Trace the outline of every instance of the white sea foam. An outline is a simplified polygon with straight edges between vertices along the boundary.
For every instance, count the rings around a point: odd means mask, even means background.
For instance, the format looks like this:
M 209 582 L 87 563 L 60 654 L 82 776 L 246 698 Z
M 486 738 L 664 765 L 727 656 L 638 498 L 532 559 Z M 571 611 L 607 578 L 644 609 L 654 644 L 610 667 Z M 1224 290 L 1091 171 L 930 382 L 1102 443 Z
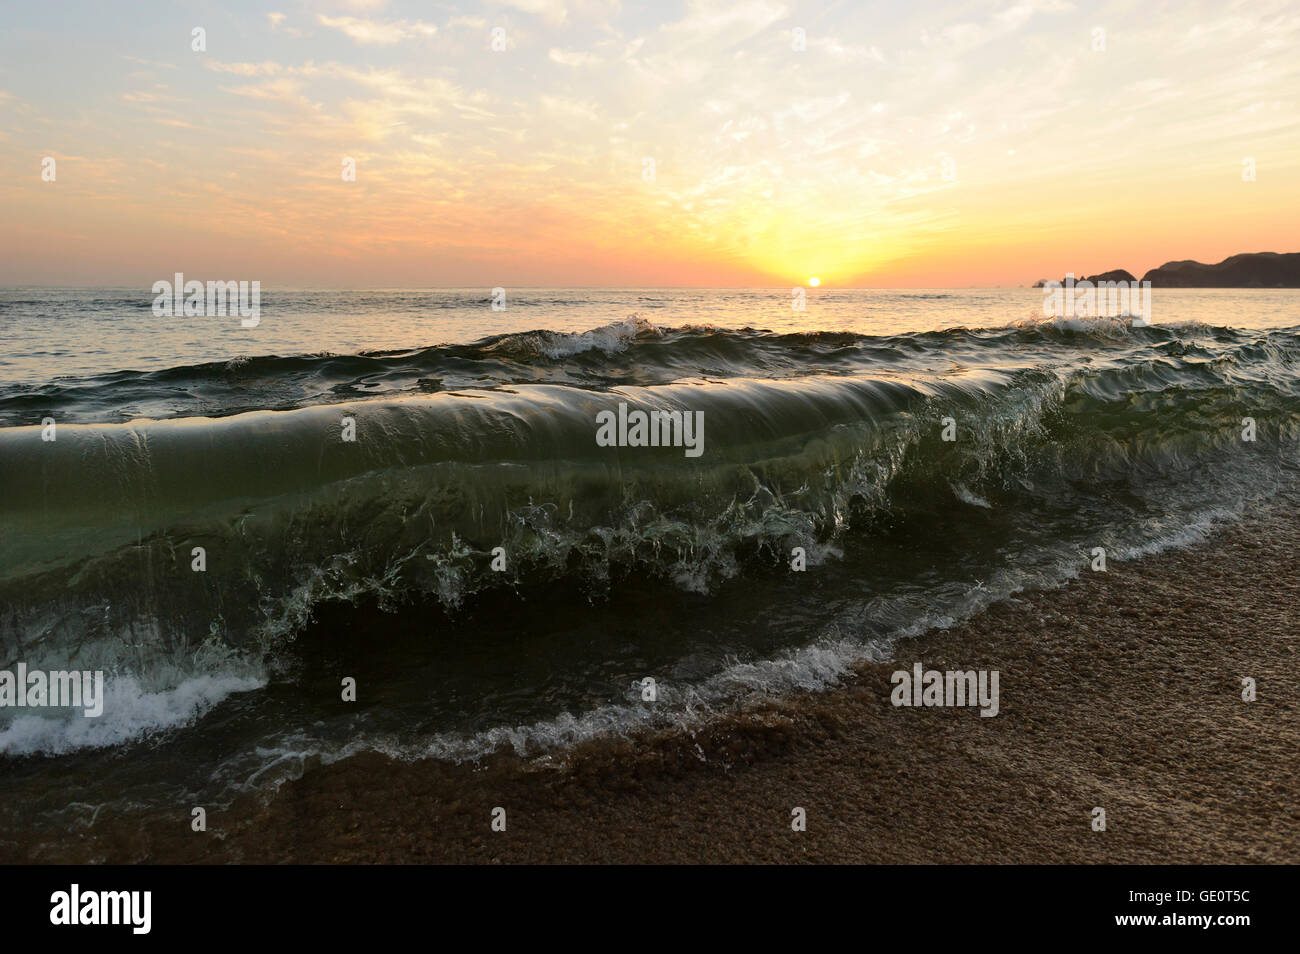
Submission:
M 0 755 L 63 754 L 85 748 L 103 748 L 135 741 L 151 733 L 190 725 L 232 694 L 261 688 L 267 681 L 246 675 L 215 674 L 191 677 L 168 691 L 145 692 L 132 676 L 110 677 L 106 683 L 103 715 L 97 718 L 86 718 L 77 713 L 48 709 L 35 713 L 25 710 L 0 728 Z
M 640 335 L 662 336 L 662 331 L 654 324 L 636 313 L 622 320 L 579 333 L 548 333 L 543 337 L 538 337 L 534 342 L 538 351 L 553 359 L 565 358 L 584 352 L 596 350 L 609 354 L 622 352 Z
M 977 494 L 961 483 L 951 483 L 950 486 L 953 491 L 955 496 L 964 503 L 986 509 L 992 509 L 992 504 Z
M 456 762 L 473 761 L 504 748 L 522 756 L 546 755 L 603 737 L 627 735 L 648 728 L 691 729 L 714 717 L 769 697 L 797 692 L 822 691 L 840 685 L 858 663 L 888 660 L 896 640 L 921 636 L 969 620 L 992 604 L 1029 589 L 1044 590 L 1062 586 L 1079 575 L 1079 559 L 1064 551 L 1033 570 L 1003 569 L 967 587 L 947 606 L 901 621 L 877 637 L 863 635 L 863 615 L 890 616 L 889 609 L 872 604 L 830 625 L 820 638 L 808 646 L 783 651 L 768 659 L 734 662 L 711 677 L 698 682 L 675 683 L 670 679 L 658 684 L 655 704 L 640 702 L 638 683 L 628 687 L 625 701 L 605 704 L 576 715 L 569 712 L 525 724 L 499 726 L 473 734 L 439 733 L 415 743 L 386 736 L 364 736 L 332 751 L 301 747 L 294 754 L 298 763 L 315 754 L 326 764 L 366 751 L 376 751 L 406 761 L 434 758 Z M 1191 515 L 1187 523 L 1172 529 L 1153 524 L 1141 544 L 1113 551 L 1115 561 L 1131 560 L 1203 542 L 1218 525 L 1240 518 L 1241 509 L 1215 508 Z

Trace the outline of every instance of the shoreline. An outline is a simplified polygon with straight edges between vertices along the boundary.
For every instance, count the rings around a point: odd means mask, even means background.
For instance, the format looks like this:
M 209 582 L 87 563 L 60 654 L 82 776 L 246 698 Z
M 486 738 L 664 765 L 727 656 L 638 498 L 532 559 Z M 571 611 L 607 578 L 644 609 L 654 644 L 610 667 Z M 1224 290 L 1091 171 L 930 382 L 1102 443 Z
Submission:
M 1024 593 L 947 630 L 898 641 L 890 663 L 864 663 L 837 689 L 772 698 L 689 729 L 650 730 L 525 759 L 503 752 L 475 764 L 394 761 L 370 752 L 312 769 L 275 792 L 244 797 L 224 812 L 210 810 L 206 834 L 190 832 L 187 818 L 102 820 L 90 830 L 31 845 L 24 860 L 39 862 L 254 863 L 849 863 L 1294 863 L 1300 860 L 1300 726 L 1294 682 L 1300 655 L 1288 620 L 1300 601 L 1300 527 L 1288 518 L 1285 495 L 1261 513 L 1221 529 L 1202 543 L 1089 572 L 1057 589 Z M 890 674 L 919 662 L 927 669 L 999 670 L 1000 713 L 983 719 L 978 708 L 895 708 Z M 1258 699 L 1242 701 L 1242 676 L 1256 679 Z M 807 831 L 791 831 L 793 808 L 805 808 Z M 506 808 L 506 832 L 491 830 L 492 810 Z M 1106 832 L 1091 828 L 1096 806 L 1106 810 Z

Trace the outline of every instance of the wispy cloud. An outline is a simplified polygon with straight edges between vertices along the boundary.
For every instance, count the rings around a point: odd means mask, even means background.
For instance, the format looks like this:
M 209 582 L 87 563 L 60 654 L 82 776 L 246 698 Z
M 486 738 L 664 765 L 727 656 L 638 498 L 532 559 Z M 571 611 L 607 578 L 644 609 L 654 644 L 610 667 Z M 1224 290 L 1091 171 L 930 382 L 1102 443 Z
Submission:
M 488 0 L 495 5 L 509 7 L 539 17 L 550 24 L 563 24 L 568 18 L 568 6 L 564 0 Z
M 437 31 L 437 26 L 419 21 L 410 22 L 405 20 L 387 21 L 378 21 L 347 16 L 339 17 L 331 17 L 321 14 L 317 19 L 321 25 L 340 31 L 356 42 L 363 45 L 390 45 L 398 43 L 405 39 L 420 37 L 432 37 Z
M 603 62 L 602 57 L 587 51 L 569 51 L 553 48 L 548 53 L 550 61 L 566 66 L 575 67 L 593 66 Z

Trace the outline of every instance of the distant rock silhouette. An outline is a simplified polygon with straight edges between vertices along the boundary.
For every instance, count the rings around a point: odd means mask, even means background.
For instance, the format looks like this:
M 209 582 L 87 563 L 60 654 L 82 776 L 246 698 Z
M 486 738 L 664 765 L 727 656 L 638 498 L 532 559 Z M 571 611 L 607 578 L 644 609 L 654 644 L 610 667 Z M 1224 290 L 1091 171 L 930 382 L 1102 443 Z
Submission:
M 1217 264 L 1209 265 L 1189 260 L 1169 262 L 1146 273 L 1142 281 L 1150 281 L 1153 287 L 1300 288 L 1300 253 L 1259 252 L 1234 255 Z
M 1088 277 L 1086 280 L 1093 283 L 1108 282 L 1133 282 L 1137 279 L 1125 269 L 1114 269 L 1109 271 Z
M 1190 260 L 1172 261 L 1149 271 L 1142 278 L 1143 282 L 1151 282 L 1152 287 L 1219 288 L 1300 288 L 1300 253 L 1261 252 L 1236 254 L 1212 266 Z M 1095 275 L 1075 278 L 1075 282 L 1132 282 L 1137 280 L 1125 269 L 1115 269 Z M 1039 280 L 1032 287 L 1043 288 L 1048 280 Z M 1063 286 L 1066 280 L 1059 279 Z
M 1132 274 L 1123 269 L 1116 269 L 1092 276 L 1082 277 L 1076 274 L 1075 283 L 1086 281 L 1094 283 L 1107 282 L 1132 282 L 1137 280 Z M 1038 288 L 1044 287 L 1047 280 L 1040 280 L 1031 287 Z M 1066 280 L 1062 278 L 1058 282 L 1064 286 Z

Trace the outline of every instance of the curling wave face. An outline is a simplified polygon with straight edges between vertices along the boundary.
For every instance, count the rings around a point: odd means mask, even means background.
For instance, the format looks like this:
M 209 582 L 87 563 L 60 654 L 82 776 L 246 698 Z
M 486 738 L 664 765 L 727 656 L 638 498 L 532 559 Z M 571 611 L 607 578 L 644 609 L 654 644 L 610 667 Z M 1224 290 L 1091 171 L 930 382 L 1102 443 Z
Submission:
M 314 753 L 333 758 L 364 745 L 407 755 L 471 756 L 505 742 L 527 749 L 686 714 L 742 695 L 832 682 L 854 658 L 884 653 L 897 635 L 948 623 L 1023 587 L 1052 585 L 1085 567 L 1094 546 L 1118 560 L 1191 541 L 1292 481 L 1297 466 L 1300 332 L 1191 325 L 1134 328 L 1127 321 L 1047 322 L 883 336 L 660 327 L 638 316 L 584 333 L 531 332 L 399 353 L 277 358 L 104 375 L 0 392 L 0 665 L 106 670 L 110 688 L 105 721 L 93 729 L 51 714 L 0 712 L 0 754 L 67 753 L 116 746 L 207 720 L 235 738 L 218 768 L 190 753 L 227 787 L 275 781 Z M 619 407 L 703 415 L 703 454 L 688 458 L 679 447 L 599 447 L 596 416 Z M 324 659 L 375 669 L 385 703 L 340 717 L 302 700 L 301 687 L 322 679 L 322 696 L 337 700 L 337 674 Z M 661 705 L 639 705 L 635 680 L 649 670 L 665 676 Z M 795 547 L 807 554 L 806 576 L 788 569 Z M 55 441 L 33 419 L 55 418 Z M 1254 441 L 1243 440 L 1244 418 L 1255 421 Z

